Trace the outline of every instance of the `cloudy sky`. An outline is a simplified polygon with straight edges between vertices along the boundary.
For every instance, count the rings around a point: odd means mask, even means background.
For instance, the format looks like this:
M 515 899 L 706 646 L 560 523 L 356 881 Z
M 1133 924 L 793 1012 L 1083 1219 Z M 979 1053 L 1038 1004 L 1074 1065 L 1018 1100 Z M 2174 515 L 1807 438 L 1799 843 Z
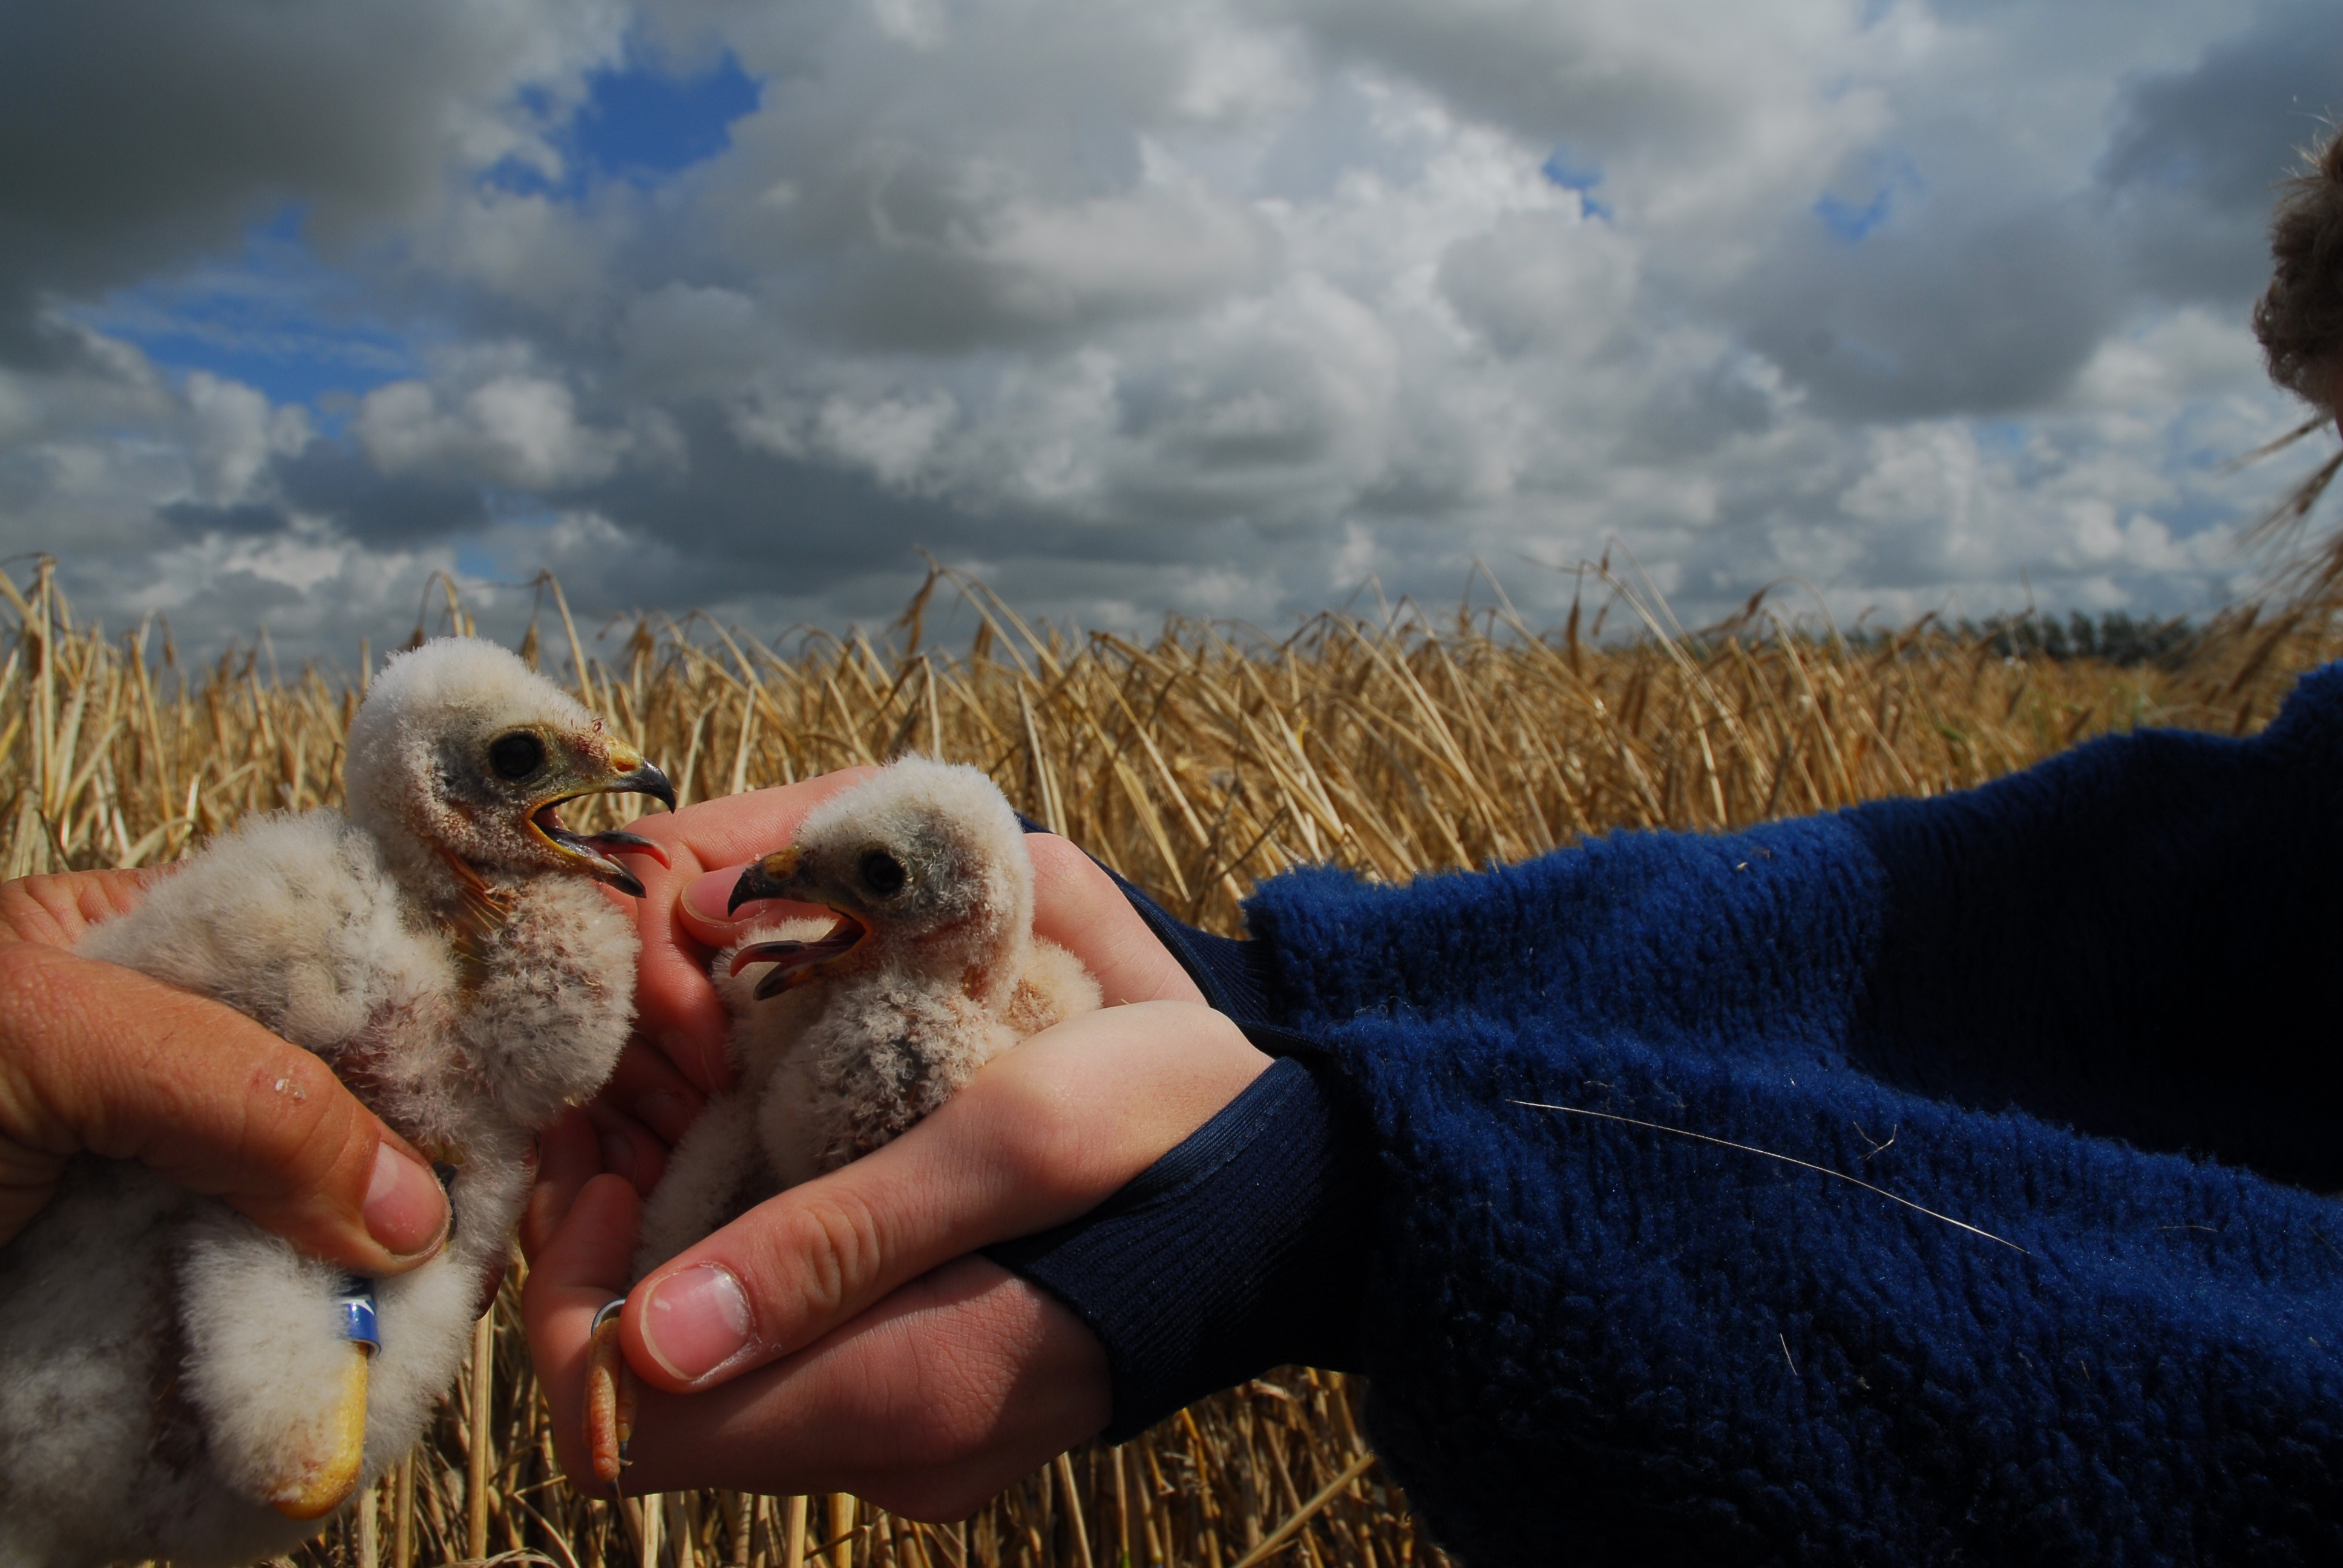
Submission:
M 0 0 L 0 553 L 54 552 L 80 606 L 118 627 L 159 610 L 196 647 L 266 626 L 280 648 L 321 652 L 405 633 L 429 573 L 452 571 L 498 623 L 527 611 L 512 584 L 550 565 L 582 610 L 707 608 L 759 631 L 889 618 L 920 579 L 920 548 L 980 573 L 1027 612 L 1145 628 L 1168 609 L 1279 625 L 1377 583 L 1453 604 L 1478 558 L 1534 613 L 1568 601 L 1567 565 L 1618 543 L 1691 620 L 1783 577 L 1808 580 L 1844 618 L 2037 606 L 2178 613 L 2224 603 L 2247 571 L 2236 535 L 2320 448 L 2236 474 L 2223 465 L 2299 417 L 2265 381 L 2247 330 L 2272 185 L 2343 104 L 2343 7 L 2327 0 Z

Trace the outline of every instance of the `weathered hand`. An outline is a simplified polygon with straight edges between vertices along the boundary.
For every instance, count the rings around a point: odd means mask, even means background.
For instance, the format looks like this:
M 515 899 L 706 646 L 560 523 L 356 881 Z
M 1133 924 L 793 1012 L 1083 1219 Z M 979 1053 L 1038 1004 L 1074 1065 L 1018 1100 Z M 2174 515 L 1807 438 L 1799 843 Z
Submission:
M 995 1060 L 937 1113 L 867 1158 L 773 1199 L 655 1271 L 629 1294 L 621 1332 L 628 1361 L 642 1380 L 627 1490 L 717 1484 L 774 1493 L 843 1488 L 917 1517 L 956 1517 L 1107 1422 L 1110 1394 L 1103 1350 L 1055 1301 L 970 1251 L 1079 1216 L 1151 1164 L 1239 1092 L 1268 1063 L 1223 1017 L 1194 1002 L 1149 1001 L 1084 1015 L 1032 1038 Z M 536 1255 L 525 1301 L 533 1356 L 571 1475 L 588 1473 L 578 1449 L 588 1336 L 596 1310 L 626 1289 L 639 1203 L 629 1184 L 603 1173 L 592 1128 L 576 1118 L 548 1136 L 528 1232 Z
M 191 1190 L 218 1198 L 311 1253 L 368 1274 L 400 1272 L 436 1253 L 447 1224 L 446 1197 L 427 1164 L 348 1092 L 323 1062 L 227 1007 L 116 966 L 78 958 L 66 950 L 93 924 L 136 907 L 151 873 L 93 872 L 36 877 L 0 885 L 0 1243 L 20 1231 L 52 1197 L 69 1161 L 81 1152 L 138 1161 Z

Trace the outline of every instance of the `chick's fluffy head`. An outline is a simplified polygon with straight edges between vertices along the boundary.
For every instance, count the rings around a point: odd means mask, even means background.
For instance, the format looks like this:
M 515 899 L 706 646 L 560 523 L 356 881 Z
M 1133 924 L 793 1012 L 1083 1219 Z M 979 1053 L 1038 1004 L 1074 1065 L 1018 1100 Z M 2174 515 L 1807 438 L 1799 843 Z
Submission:
M 1031 928 L 1034 875 L 1019 821 L 996 786 L 976 769 L 912 757 L 899 760 L 808 814 L 794 840 L 805 887 L 820 890 L 822 900 L 866 920 L 880 939 L 900 942 L 954 936 L 980 946 Z
M 392 658 L 373 681 L 349 730 L 345 774 L 349 817 L 394 849 L 406 845 L 456 857 L 480 869 L 526 873 L 568 869 L 569 859 L 530 826 L 531 815 L 551 804 L 588 792 L 639 766 L 640 757 L 612 737 L 584 707 L 498 645 L 471 638 L 448 637 Z

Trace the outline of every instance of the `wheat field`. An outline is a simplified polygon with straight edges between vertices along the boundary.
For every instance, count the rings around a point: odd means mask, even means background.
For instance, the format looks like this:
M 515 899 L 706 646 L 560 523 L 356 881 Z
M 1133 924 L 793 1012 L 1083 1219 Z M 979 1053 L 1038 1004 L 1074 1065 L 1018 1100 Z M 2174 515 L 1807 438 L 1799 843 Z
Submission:
M 685 804 L 917 750 L 985 769 L 1021 808 L 1206 928 L 1235 931 L 1248 889 L 1291 865 L 1333 862 L 1378 879 L 1521 859 L 1621 828 L 1725 829 L 1890 796 L 1971 787 L 2099 734 L 2158 724 L 2246 733 L 2268 719 L 2298 673 L 2338 652 L 2334 617 L 2320 608 L 2234 611 L 2134 662 L 2076 656 L 2027 623 L 1848 637 L 1757 599 L 1729 624 L 1686 632 L 1654 598 L 1594 569 L 1563 626 L 1530 627 L 1493 588 L 1480 607 L 1319 615 L 1286 636 L 1176 619 L 1151 641 L 1029 623 L 980 584 L 939 569 L 887 631 L 769 644 L 703 617 L 633 618 L 581 630 L 548 579 L 520 651 L 667 769 Z M 1163 1564 L 1383 1568 L 1441 1560 L 1363 1436 L 1358 1381 L 1288 1368 L 1199 1404 L 1120 1448 L 1091 1444 L 1059 1458 L 959 1525 L 918 1524 L 840 1496 L 769 1498 L 707 1492 L 609 1504 L 578 1498 L 562 1482 L 518 1326 L 518 1266 L 476 1337 L 473 1363 L 418 1451 L 298 1555 L 319 1568 L 400 1568 L 462 1562 L 756 1568 L 1136 1568 Z M 156 625 L 116 635 L 75 620 L 45 559 L 24 583 L 0 578 L 8 624 L 0 659 L 0 874 L 168 862 L 250 812 L 336 802 L 344 736 L 377 650 L 349 649 L 353 674 L 279 671 L 255 649 L 188 668 Z M 451 584 L 425 633 L 472 628 Z M 947 609 L 975 634 L 951 651 L 924 636 Z M 582 828 L 616 826 L 607 798 L 580 813 Z

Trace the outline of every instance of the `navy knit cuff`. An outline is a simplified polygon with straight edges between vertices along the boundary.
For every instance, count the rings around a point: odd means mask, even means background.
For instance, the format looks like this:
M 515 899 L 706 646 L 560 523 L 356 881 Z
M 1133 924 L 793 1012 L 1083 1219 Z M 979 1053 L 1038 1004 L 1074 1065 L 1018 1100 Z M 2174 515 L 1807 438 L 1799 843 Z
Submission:
M 1109 1357 L 1113 1404 L 1105 1441 L 1124 1442 L 1183 1406 L 1277 1365 L 1294 1362 L 1341 1370 L 1355 1367 L 1357 1280 L 1365 1237 L 1358 1162 L 1337 1131 L 1338 1118 L 1311 1068 L 1288 1057 L 1276 1061 L 1212 1120 L 1090 1215 L 1052 1231 L 986 1249 L 986 1255 L 1059 1297 L 1101 1341 Z
M 1113 1408 L 1105 1440 L 1123 1442 L 1193 1401 L 1281 1364 L 1298 1362 L 1340 1371 L 1356 1367 L 1359 1284 L 1373 1210 L 1373 1161 L 1328 1080 L 1320 1048 L 1276 1025 L 1263 944 L 1213 936 L 1183 924 L 1110 869 L 1137 913 L 1197 983 L 1210 1005 L 1239 1024 L 1257 1047 L 1280 1059 L 1196 1132 L 1091 1213 L 1055 1230 L 984 1249 L 986 1255 L 1058 1297 L 1101 1341 L 1109 1359 Z

